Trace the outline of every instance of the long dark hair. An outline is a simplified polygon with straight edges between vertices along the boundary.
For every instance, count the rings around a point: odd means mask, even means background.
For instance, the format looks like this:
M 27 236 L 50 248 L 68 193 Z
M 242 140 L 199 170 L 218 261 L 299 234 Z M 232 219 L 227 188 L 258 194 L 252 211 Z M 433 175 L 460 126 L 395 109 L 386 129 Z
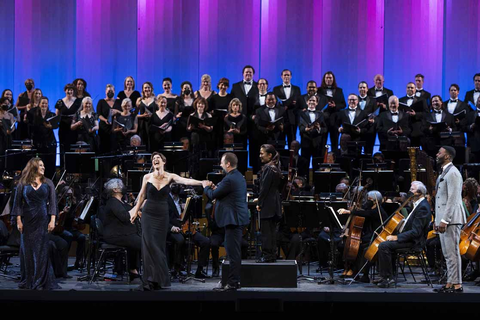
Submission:
M 272 159 L 262 167 L 262 171 L 266 170 L 268 168 L 272 169 L 278 176 L 281 176 L 280 161 L 280 156 L 273 145 L 269 144 L 264 144 L 260 147 L 265 150 L 263 151 L 272 155 Z
M 29 160 L 26 166 L 23 170 L 19 181 L 21 185 L 25 186 L 31 184 L 37 187 L 36 182 L 35 180 L 38 174 L 39 168 L 39 164 L 42 160 L 38 157 L 34 157 Z M 40 179 L 42 183 L 44 183 L 46 178 L 43 174 Z

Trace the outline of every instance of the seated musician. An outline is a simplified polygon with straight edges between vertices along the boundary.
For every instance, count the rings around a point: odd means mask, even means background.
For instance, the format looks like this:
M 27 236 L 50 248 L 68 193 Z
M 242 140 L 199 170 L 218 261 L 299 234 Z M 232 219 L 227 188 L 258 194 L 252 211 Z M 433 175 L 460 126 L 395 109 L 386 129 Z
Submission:
M 375 230 L 389 217 L 381 206 L 383 198 L 381 193 L 375 190 L 367 193 L 367 201 L 363 204 L 361 209 L 353 210 L 341 209 L 337 210 L 339 214 L 350 214 L 354 216 L 364 217 L 365 219 L 361 235 L 361 242 L 357 257 L 354 261 L 345 261 L 345 275 L 350 276 L 355 275 L 362 267 L 365 263 L 364 253 L 369 246 L 370 242 Z M 360 282 L 369 283 L 370 281 L 368 274 L 369 274 L 369 265 L 363 269 L 363 275 L 360 279 Z
M 132 207 L 126 203 L 122 199 L 126 189 L 121 179 L 114 178 L 105 183 L 104 187 L 109 196 L 109 198 L 105 206 L 103 223 L 104 229 L 103 240 L 107 243 L 120 246 L 127 248 L 127 252 L 130 278 L 133 279 L 139 277 L 138 273 L 139 261 L 141 249 L 141 236 L 137 224 L 131 224 L 129 211 Z
M 180 274 L 184 259 L 185 253 L 185 237 L 182 233 L 182 223 L 180 220 L 180 216 L 183 211 L 180 196 L 180 186 L 172 183 L 170 197 L 168 197 L 169 213 L 169 231 L 167 236 L 167 240 L 174 243 L 174 275 Z M 208 264 L 210 248 L 210 239 L 202 235 L 203 234 L 198 231 L 193 234 L 192 240 L 200 249 L 198 261 L 198 266 L 195 274 L 195 278 L 202 279 L 208 278 L 208 276 L 204 269 Z
M 397 249 L 410 249 L 423 248 L 426 242 L 427 228 L 431 219 L 431 209 L 426 197 L 426 186 L 421 181 L 412 181 L 410 191 L 413 195 L 413 207 L 411 211 L 400 228 L 398 235 L 389 235 L 384 242 L 380 243 L 378 250 L 378 255 L 380 279 L 374 282 L 381 288 L 388 288 L 395 285 L 393 274 L 392 257 Z

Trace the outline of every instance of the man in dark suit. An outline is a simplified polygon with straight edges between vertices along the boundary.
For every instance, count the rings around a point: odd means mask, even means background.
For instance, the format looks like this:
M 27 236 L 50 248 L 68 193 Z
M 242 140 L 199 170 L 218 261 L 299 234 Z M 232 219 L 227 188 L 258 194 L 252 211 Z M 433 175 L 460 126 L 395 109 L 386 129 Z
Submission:
M 475 106 L 476 102 L 480 96 L 480 73 L 476 73 L 473 78 L 475 87 L 473 90 L 467 91 L 464 99 L 465 103 L 472 102 Z
M 419 181 L 412 181 L 410 191 L 413 195 L 413 207 L 399 231 L 399 235 L 389 235 L 384 242 L 380 243 L 378 250 L 378 255 L 380 279 L 376 282 L 379 287 L 384 288 L 391 287 L 395 285 L 393 277 L 392 256 L 396 250 L 412 248 L 421 248 L 425 245 L 427 233 L 427 228 L 431 219 L 431 211 L 430 206 L 425 197 L 427 191 L 425 185 Z
M 424 81 L 424 76 L 421 74 L 417 74 L 415 77 L 415 83 L 416 89 L 415 96 L 420 99 L 424 99 L 429 107 L 431 106 L 431 93 L 423 89 Z
M 440 96 L 434 95 L 432 99 L 432 107 L 433 109 L 431 113 L 426 113 L 424 117 L 423 131 L 425 135 L 425 139 L 424 141 L 423 148 L 430 156 L 434 157 L 440 145 L 453 145 L 453 138 L 450 137 L 442 139 L 440 135 L 441 132 L 452 132 L 455 125 L 455 121 L 453 116 L 449 113 L 443 110 L 443 105 Z M 433 123 L 445 123 L 447 127 L 443 128 L 432 125 Z
M 330 134 L 331 149 L 334 153 L 338 151 L 338 131 L 337 120 L 336 120 L 338 111 L 344 109 L 346 106 L 343 90 L 339 87 L 337 85 L 336 79 L 332 71 L 328 71 L 323 75 L 322 83 L 318 91 L 320 95 L 327 99 L 328 105 L 327 109 L 324 111 L 326 120 L 328 133 Z
M 374 113 L 376 109 L 376 102 L 374 98 L 367 95 L 368 91 L 368 85 L 366 81 L 361 81 L 358 86 L 358 92 L 359 90 L 358 98 L 359 102 L 358 103 L 358 108 L 363 111 L 368 115 L 374 116 L 372 113 Z M 373 150 L 375 142 L 376 134 L 376 130 L 375 125 L 370 125 L 365 134 L 365 143 L 366 141 L 365 150 L 365 154 L 373 154 Z
M 467 146 L 470 147 L 470 150 L 473 157 L 470 158 L 470 162 L 480 162 L 480 125 L 478 125 L 480 116 L 480 98 L 476 104 L 476 110 L 470 111 L 467 115 L 466 119 L 466 124 L 465 128 L 467 133 Z
M 318 94 L 317 91 L 318 90 L 316 81 L 310 80 L 307 84 L 307 93 L 298 97 L 297 106 L 298 112 L 305 110 L 308 108 L 308 101 L 311 96 L 317 96 L 319 101 L 317 104 L 316 108 L 320 110 L 321 110 L 325 107 L 328 102 L 327 98 Z
M 277 98 L 281 100 L 285 111 L 285 133 L 287 137 L 288 145 L 296 138 L 298 112 L 297 103 L 297 98 L 301 95 L 301 91 L 299 87 L 291 84 L 291 80 L 292 74 L 290 70 L 284 69 L 281 74 L 281 77 L 283 81 L 282 85 L 274 87 L 273 92 Z
M 249 156 L 250 164 L 252 168 L 255 173 L 260 169 L 259 157 L 259 149 L 261 144 L 258 144 L 256 137 L 258 137 L 259 133 L 255 123 L 255 119 L 256 111 L 261 107 L 265 105 L 267 93 L 268 85 L 268 80 L 264 78 L 260 78 L 257 83 L 258 91 L 254 98 L 254 102 L 252 111 L 249 111 L 248 126 L 248 130 L 250 137 L 254 137 L 249 141 Z
M 375 75 L 374 80 L 375 86 L 369 89 L 367 94 L 370 96 L 375 98 L 380 96 L 384 94 L 387 94 L 387 98 L 389 98 L 394 95 L 393 91 L 384 87 L 384 79 L 383 75 L 379 74 Z M 381 111 L 385 111 L 387 110 L 387 106 L 385 104 L 381 103 L 380 102 Z
M 242 105 L 242 112 L 247 116 L 251 112 L 253 112 L 253 105 L 255 101 L 255 98 L 258 93 L 258 89 L 257 84 L 253 79 L 255 72 L 254 67 L 248 65 L 243 68 L 243 80 L 232 85 L 231 95 L 233 95 L 233 98 L 237 98 L 241 101 Z
M 225 247 L 230 264 L 228 279 L 226 284 L 219 284 L 218 290 L 227 291 L 231 291 L 240 288 L 241 254 L 242 233 L 243 227 L 249 223 L 249 214 L 246 200 L 247 196 L 247 189 L 246 180 L 237 169 L 238 160 L 235 154 L 231 153 L 225 153 L 221 159 L 221 165 L 226 174 L 222 181 L 216 187 L 210 182 L 203 182 L 204 191 L 209 199 L 216 199 L 215 210 L 215 220 L 218 226 L 225 228 Z
M 470 118 L 466 116 L 470 113 L 471 109 L 466 101 L 462 101 L 458 98 L 460 90 L 459 86 L 456 84 L 451 84 L 449 90 L 449 94 L 450 98 L 443 102 L 443 110 L 449 113 L 455 117 L 455 125 L 456 126 L 452 127 L 453 131 L 467 132 L 467 124 L 469 119 Z M 460 145 L 465 145 L 465 140 L 464 136 L 460 136 L 458 143 Z
M 413 110 L 409 112 L 407 112 L 410 118 L 410 123 L 412 130 L 410 137 L 411 141 L 411 146 L 418 147 L 421 145 L 421 140 L 423 137 L 423 122 L 424 114 L 428 112 L 428 108 L 427 103 L 423 99 L 423 112 L 417 112 Z M 412 104 L 422 100 L 416 96 L 416 85 L 412 82 L 408 82 L 406 89 L 406 96 L 399 98 L 400 103 L 408 105 L 410 107 Z
M 398 98 L 395 96 L 391 96 L 388 101 L 389 105 L 389 111 L 385 112 L 382 112 L 379 116 L 375 118 L 375 122 L 376 128 L 380 142 L 380 151 L 398 149 L 396 143 L 393 147 L 389 145 L 389 136 L 399 137 L 402 136 L 409 137 L 411 132 L 409 118 L 408 114 L 398 110 L 399 102 Z
M 284 108 L 276 104 L 277 101 L 274 93 L 270 92 L 271 93 L 267 93 L 265 105 L 260 108 L 256 110 L 255 119 L 255 123 L 258 130 L 258 135 L 259 136 L 255 137 L 259 145 L 265 144 L 271 141 L 285 141 L 283 119 L 285 112 Z

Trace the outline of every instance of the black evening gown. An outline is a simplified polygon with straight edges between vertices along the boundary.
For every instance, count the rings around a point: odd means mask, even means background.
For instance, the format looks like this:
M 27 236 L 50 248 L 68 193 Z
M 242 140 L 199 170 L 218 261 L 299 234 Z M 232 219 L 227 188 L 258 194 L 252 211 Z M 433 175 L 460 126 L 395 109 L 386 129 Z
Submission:
M 166 184 L 162 189 L 158 190 L 152 183 L 148 182 L 146 188 L 146 202 L 143 208 L 141 221 L 142 233 L 142 242 L 143 276 L 143 285 L 146 290 L 150 290 L 162 288 L 166 288 L 171 286 L 170 277 L 166 254 L 166 242 L 169 223 L 168 199 L 170 191 L 170 187 Z
M 57 215 L 57 206 L 55 188 L 51 180 L 47 179 L 36 191 L 31 185 L 18 185 L 14 201 L 13 216 L 22 216 L 23 226 L 23 233 L 21 234 L 20 257 L 21 281 L 18 287 L 23 289 L 46 290 L 55 289 L 60 287 L 56 284 L 52 265 L 49 256 L 49 242 L 48 225 L 51 215 Z

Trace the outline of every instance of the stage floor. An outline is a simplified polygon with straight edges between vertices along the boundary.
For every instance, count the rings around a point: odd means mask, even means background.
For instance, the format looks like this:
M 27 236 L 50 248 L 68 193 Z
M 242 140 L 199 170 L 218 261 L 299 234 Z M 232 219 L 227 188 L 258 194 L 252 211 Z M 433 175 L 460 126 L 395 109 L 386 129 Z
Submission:
M 289 312 L 315 310 L 321 308 L 327 313 L 355 314 L 359 312 L 357 308 L 369 307 L 379 309 L 399 307 L 399 312 L 412 311 L 452 313 L 480 310 L 477 306 L 480 301 L 480 286 L 475 286 L 473 282 L 464 283 L 464 294 L 442 294 L 434 293 L 432 287 L 420 282 L 415 283 L 409 272 L 406 272 L 407 281 L 400 274 L 398 286 L 394 288 L 382 289 L 373 284 L 355 283 L 348 285 L 340 283 L 339 273 L 335 275 L 335 284 L 318 284 L 319 280 L 312 281 L 304 280 L 298 281 L 298 288 L 243 288 L 235 292 L 220 292 L 212 291 L 221 278 L 206 279 L 205 283 L 193 281 L 182 283 L 173 279 L 171 288 L 150 292 L 136 291 L 140 283 L 138 279 L 129 285 L 126 281 L 104 281 L 103 277 L 91 284 L 84 281 L 77 281 L 77 278 L 86 274 L 78 271 L 70 271 L 71 279 L 58 279 L 62 289 L 51 291 L 18 290 L 16 280 L 2 277 L 0 281 L 0 304 L 21 304 L 45 306 L 45 302 L 62 303 L 62 306 L 82 304 L 88 304 L 102 308 L 106 306 L 124 307 L 139 303 L 145 309 L 154 309 L 162 305 L 166 307 L 178 307 L 179 311 L 194 312 L 236 311 L 245 312 L 276 312 L 280 311 Z M 7 271 L 9 276 L 19 276 L 18 259 L 11 259 L 12 264 Z M 310 265 L 310 273 L 311 277 L 328 277 L 327 272 L 316 273 L 317 265 Z M 419 268 L 414 268 L 415 278 L 419 281 L 424 278 Z M 307 275 L 307 266 L 303 266 L 303 273 Z M 433 287 L 440 287 L 437 281 Z

